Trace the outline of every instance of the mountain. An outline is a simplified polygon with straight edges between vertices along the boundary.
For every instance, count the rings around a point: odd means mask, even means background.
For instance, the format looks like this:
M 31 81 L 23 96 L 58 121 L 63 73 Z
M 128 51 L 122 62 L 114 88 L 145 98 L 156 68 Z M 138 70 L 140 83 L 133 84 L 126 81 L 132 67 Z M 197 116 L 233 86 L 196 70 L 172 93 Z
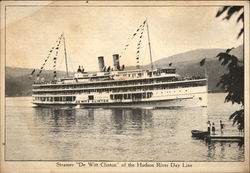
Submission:
M 190 76 L 195 75 L 204 76 L 206 70 L 208 77 L 208 89 L 215 92 L 218 91 L 222 91 L 216 87 L 221 75 L 225 73 L 227 70 L 225 67 L 221 66 L 216 55 L 221 52 L 225 52 L 225 49 L 197 49 L 168 57 L 155 61 L 154 64 L 157 67 L 168 67 L 171 62 L 173 67 L 177 69 L 177 73 L 183 76 Z M 31 91 L 32 87 L 33 79 L 30 78 L 29 75 L 33 69 L 21 68 L 10 67 L 6 67 L 5 80 L 5 90 L 6 96 L 27 96 L 31 95 Z M 231 50 L 231 53 L 240 59 L 243 59 L 243 45 Z M 53 71 L 44 70 L 42 74 L 46 79 L 52 79 Z M 203 58 L 206 58 L 206 62 L 204 66 L 201 67 L 199 64 Z M 64 73 L 66 72 L 60 71 L 56 73 L 59 78 L 66 74 Z M 143 68 L 149 68 L 150 65 L 140 67 Z M 127 69 L 133 69 L 136 67 L 127 67 Z
M 184 53 L 178 54 L 165 58 L 163 58 L 159 60 L 154 62 L 155 67 L 167 67 L 171 62 L 173 67 L 177 68 L 177 73 L 183 76 L 190 76 L 195 75 L 204 76 L 206 71 L 208 77 L 208 89 L 215 92 L 217 91 L 221 91 L 220 88 L 216 87 L 216 85 L 220 79 L 220 76 L 224 74 L 227 70 L 225 66 L 221 66 L 221 64 L 216 56 L 221 52 L 225 52 L 225 49 L 200 49 L 196 50 L 190 51 Z M 240 59 L 243 59 L 243 45 L 240 45 L 240 46 L 232 50 L 230 53 L 234 55 Z M 206 62 L 204 66 L 200 67 L 200 61 L 204 58 L 206 58 Z

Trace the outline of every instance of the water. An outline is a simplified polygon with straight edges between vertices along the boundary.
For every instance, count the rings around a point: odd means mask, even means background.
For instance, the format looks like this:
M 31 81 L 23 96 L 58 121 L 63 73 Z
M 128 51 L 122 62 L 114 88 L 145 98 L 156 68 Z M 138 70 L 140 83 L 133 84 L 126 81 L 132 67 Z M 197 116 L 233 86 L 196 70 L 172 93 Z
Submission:
M 219 120 L 223 120 L 226 125 L 225 133 L 238 133 L 236 127 L 232 125 L 232 121 L 227 120 L 230 114 L 240 106 L 233 106 L 229 103 L 224 105 L 224 100 L 225 94 L 209 94 L 209 99 L 208 108 L 197 107 L 195 108 L 158 109 L 63 109 L 41 108 L 33 107 L 30 97 L 26 97 L 6 98 L 6 160 L 86 160 L 125 161 L 167 161 L 244 161 L 244 146 L 239 148 L 238 143 L 223 143 L 219 142 L 208 144 L 201 140 L 196 140 L 191 137 L 191 130 L 195 129 L 206 130 L 206 123 L 208 119 L 214 122 L 217 129 L 219 129 Z

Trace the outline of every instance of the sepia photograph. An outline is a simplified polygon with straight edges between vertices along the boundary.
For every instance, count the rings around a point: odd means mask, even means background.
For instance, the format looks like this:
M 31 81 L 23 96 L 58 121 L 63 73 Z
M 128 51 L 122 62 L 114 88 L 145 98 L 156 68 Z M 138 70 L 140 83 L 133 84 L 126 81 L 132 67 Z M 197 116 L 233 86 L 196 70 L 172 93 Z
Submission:
M 40 172 L 46 168 L 39 164 L 48 164 L 52 171 L 62 170 L 66 173 L 69 169 L 83 171 L 95 170 L 108 172 L 134 171 L 207 172 L 223 171 L 228 172 L 249 172 L 249 17 L 249 1 L 219 1 L 215 2 L 183 1 L 60 1 L 1 1 L 1 154 L 1 169 L 3 173 L 21 171 Z M 29 163 L 34 165 L 29 168 Z

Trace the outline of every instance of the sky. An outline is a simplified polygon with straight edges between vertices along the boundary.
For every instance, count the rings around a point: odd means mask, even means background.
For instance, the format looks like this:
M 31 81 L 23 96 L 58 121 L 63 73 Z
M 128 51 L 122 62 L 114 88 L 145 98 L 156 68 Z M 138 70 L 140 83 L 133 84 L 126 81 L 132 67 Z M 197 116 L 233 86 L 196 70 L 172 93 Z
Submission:
M 219 18 L 214 18 L 220 6 L 213 7 L 197 6 L 191 6 L 187 7 L 179 6 L 166 6 L 156 7 L 150 6 L 146 7 L 140 6 L 134 7 L 122 6 L 104 6 L 100 7 L 94 6 L 57 6 L 44 7 L 36 6 L 11 6 L 7 7 L 6 16 L 6 66 L 28 68 L 40 68 L 51 49 L 62 32 L 65 36 L 69 67 L 70 71 L 75 71 L 80 64 L 88 71 L 98 70 L 98 65 L 97 56 L 104 56 L 106 66 L 113 66 L 112 55 L 117 53 L 120 54 L 125 47 L 125 45 L 129 43 L 128 49 L 123 54 L 121 58 L 121 64 L 130 65 L 136 65 L 136 54 L 137 44 L 139 40 L 138 35 L 129 42 L 129 38 L 133 35 L 140 25 L 147 19 L 148 23 L 153 56 L 153 61 L 166 57 L 183 52 L 197 49 L 214 48 L 226 48 L 237 47 L 243 43 L 242 38 L 237 39 L 237 35 L 243 24 L 236 24 L 234 17 L 229 21 L 222 20 L 223 17 Z M 139 63 L 142 65 L 150 63 L 146 32 L 143 33 Z M 65 65 L 63 53 L 63 47 L 60 48 L 57 65 L 57 70 L 65 70 Z M 53 69 L 53 58 L 45 65 L 45 69 Z

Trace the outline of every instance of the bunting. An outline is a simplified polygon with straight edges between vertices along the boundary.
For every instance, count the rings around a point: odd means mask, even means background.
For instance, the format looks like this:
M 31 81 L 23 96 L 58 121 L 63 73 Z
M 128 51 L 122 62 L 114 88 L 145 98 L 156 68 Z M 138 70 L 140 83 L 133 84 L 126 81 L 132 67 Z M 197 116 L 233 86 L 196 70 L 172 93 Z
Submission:
M 130 37 L 127 39 L 129 40 L 127 44 L 126 43 L 125 47 L 120 54 L 120 59 L 124 53 L 127 49 L 130 44 L 131 40 L 133 40 L 136 35 L 139 35 L 137 34 L 141 32 L 141 35 L 143 34 L 144 27 L 146 22 L 146 20 L 142 23 L 144 24 L 141 24 L 134 34 Z M 140 35 L 140 40 L 142 37 L 142 35 L 141 37 Z
M 139 64 L 140 60 L 139 62 L 140 56 L 140 49 L 143 35 L 144 31 L 144 27 L 145 27 L 146 20 L 145 20 L 142 25 L 141 30 L 140 36 L 139 37 L 139 41 L 137 45 L 136 60 L 137 66 L 136 64 L 137 68 L 139 68 Z
M 56 43 L 56 47 L 52 47 L 48 54 L 49 55 L 45 58 L 44 62 L 40 68 L 40 70 L 38 74 L 37 75 L 38 80 L 39 79 L 40 75 L 42 72 L 42 71 L 44 68 L 48 60 L 51 56 L 54 51 L 56 51 L 55 54 L 54 59 L 53 57 L 54 63 L 53 68 L 54 66 L 54 71 L 56 70 L 56 61 L 58 53 L 59 48 L 61 41 L 63 35 L 61 33 L 61 36 L 57 39 Z M 56 72 L 54 72 L 54 76 L 55 78 L 56 76 Z

